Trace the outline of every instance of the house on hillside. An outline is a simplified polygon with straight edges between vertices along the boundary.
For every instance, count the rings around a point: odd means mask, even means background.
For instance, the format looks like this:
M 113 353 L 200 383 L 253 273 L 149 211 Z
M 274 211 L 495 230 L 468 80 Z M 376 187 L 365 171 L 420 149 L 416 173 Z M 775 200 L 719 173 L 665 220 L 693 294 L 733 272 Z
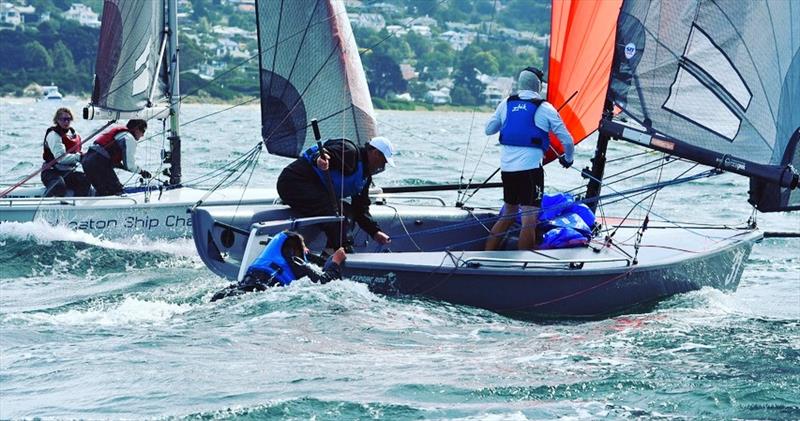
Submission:
M 462 51 L 470 44 L 475 40 L 476 36 L 476 32 L 458 32 L 451 30 L 443 32 L 439 35 L 439 39 L 441 39 L 449 43 L 452 48 L 457 51 Z
M 73 3 L 68 11 L 65 12 L 61 15 L 66 19 L 77 21 L 80 25 L 95 28 L 99 28 L 101 24 L 98 14 L 94 12 L 91 8 L 81 3 Z
M 440 105 L 447 104 L 451 103 L 451 98 L 448 92 L 441 90 L 437 91 L 428 91 L 425 95 L 425 102 L 436 105 Z
M 13 29 L 20 25 L 24 22 L 22 14 L 19 10 L 19 7 L 13 4 L 3 2 L 5 3 L 0 3 L 0 28 L 9 28 Z
M 358 27 L 367 28 L 375 31 L 379 31 L 385 27 L 386 25 L 384 17 L 382 15 L 374 13 L 348 13 L 348 17 L 353 27 Z
M 477 79 L 486 85 L 483 94 L 486 104 L 496 106 L 499 102 L 510 94 L 514 85 L 514 78 L 510 77 L 496 77 L 482 74 L 477 77 Z

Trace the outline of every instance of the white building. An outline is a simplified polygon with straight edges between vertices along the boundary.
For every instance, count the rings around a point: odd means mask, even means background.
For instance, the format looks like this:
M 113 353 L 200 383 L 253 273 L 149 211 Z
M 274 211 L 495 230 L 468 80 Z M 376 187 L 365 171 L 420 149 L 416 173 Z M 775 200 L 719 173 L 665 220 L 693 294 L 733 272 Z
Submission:
M 0 24 L 4 24 L 2 26 L 14 28 L 19 25 L 23 24 L 24 21 L 21 13 L 16 5 L 9 3 L 0 3 Z
M 379 31 L 386 26 L 384 17 L 382 15 L 374 13 L 348 13 L 348 17 L 351 23 L 355 27 L 361 27 L 371 29 L 375 31 Z
M 481 74 L 476 78 L 486 85 L 483 93 L 486 105 L 496 105 L 503 99 L 511 94 L 514 83 L 514 79 L 511 77 L 495 77 L 484 74 Z
M 476 37 L 476 32 L 458 32 L 450 30 L 443 33 L 439 35 L 439 38 L 449 43 L 452 48 L 457 51 L 461 51 L 474 41 Z
M 445 92 L 439 91 L 428 91 L 425 95 L 425 101 L 432 104 L 438 105 L 445 104 L 450 104 L 451 100 L 450 94 Z
M 101 24 L 100 20 L 98 19 L 99 15 L 86 5 L 79 3 L 73 3 L 68 11 L 63 13 L 63 18 L 77 21 L 81 26 L 85 26 L 99 28 Z

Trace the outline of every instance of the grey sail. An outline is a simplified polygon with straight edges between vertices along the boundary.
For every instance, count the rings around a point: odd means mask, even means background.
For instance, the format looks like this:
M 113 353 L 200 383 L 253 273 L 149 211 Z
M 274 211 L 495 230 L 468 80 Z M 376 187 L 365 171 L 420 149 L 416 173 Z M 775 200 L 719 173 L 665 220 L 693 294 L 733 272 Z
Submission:
M 104 4 L 91 103 L 93 107 L 113 112 L 134 113 L 163 102 L 167 92 L 167 67 L 162 56 L 165 45 L 165 2 L 158 0 L 105 0 Z
M 738 0 L 686 1 L 624 1 L 618 22 L 616 48 L 611 80 L 611 99 L 624 113 L 644 127 L 643 134 L 632 131 L 622 137 L 695 161 L 751 177 L 754 187 L 751 191 L 751 201 L 760 202 L 763 209 L 780 210 L 800 206 L 800 192 L 791 189 L 797 186 L 796 168 L 800 167 L 800 157 L 797 146 L 800 121 L 800 3 L 792 0 L 742 1 Z
M 257 17 L 260 70 L 262 137 L 270 153 L 288 157 L 296 157 L 315 141 L 310 125 L 312 119 L 318 119 L 322 136 L 326 138 L 347 138 L 361 145 L 370 140 L 375 134 L 375 120 L 366 80 L 351 27 L 342 2 L 329 0 L 294 0 L 290 2 L 275 0 L 262 0 L 257 3 Z

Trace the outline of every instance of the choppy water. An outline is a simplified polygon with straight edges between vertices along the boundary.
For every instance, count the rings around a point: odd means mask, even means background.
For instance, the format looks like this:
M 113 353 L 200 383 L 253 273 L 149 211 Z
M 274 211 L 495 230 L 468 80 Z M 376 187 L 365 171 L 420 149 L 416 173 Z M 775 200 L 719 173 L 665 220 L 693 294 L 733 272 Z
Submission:
M 191 241 L 109 240 L 38 224 L 1 224 L 0 237 L 0 418 L 141 418 L 146 417 L 332 419 L 463 419 L 488 420 L 633 418 L 650 419 L 799 419 L 800 413 L 800 254 L 797 239 L 768 239 L 755 247 L 738 290 L 730 295 L 708 289 L 674 297 L 648 313 L 626 315 L 600 321 L 539 323 L 510 319 L 487 311 L 423 300 L 388 298 L 371 293 L 361 284 L 345 281 L 320 286 L 301 281 L 289 287 L 208 304 L 209 297 L 227 282 L 210 273 L 197 258 Z M 482 181 L 497 166 L 497 152 L 481 133 L 486 114 L 379 112 L 379 128 L 401 147 L 396 160 L 402 165 L 379 176 L 382 185 L 456 181 L 466 162 L 464 177 Z M 194 177 L 245 152 L 259 141 L 258 109 L 246 106 L 184 127 L 186 178 Z M 672 219 L 741 225 L 749 216 L 746 180 L 727 175 L 660 192 L 652 213 Z M 0 179 L 6 183 L 28 174 L 39 165 L 41 137 L 55 105 L 5 102 L 0 113 Z M 263 156 L 251 185 L 271 185 L 287 159 Z M 554 191 L 580 183 L 578 171 L 549 168 L 547 186 Z M 760 215 L 764 230 L 800 230 L 797 215 Z M 157 160 L 160 138 L 140 151 L 143 166 L 150 169 Z M 225 107 L 193 105 L 183 109 L 186 122 Z M 498 205 L 500 191 L 483 191 L 470 204 Z M 594 145 L 589 141 L 578 149 L 576 167 L 587 165 Z M 610 158 L 636 150 L 628 145 L 613 143 Z M 619 189 L 655 179 L 651 175 L 611 186 Z M 606 209 L 612 214 L 626 213 L 629 206 L 623 202 Z M 77 122 L 79 132 L 88 134 L 96 123 Z M 689 166 L 680 164 L 666 173 L 673 176 Z M 80 103 L 66 102 L 77 112 Z

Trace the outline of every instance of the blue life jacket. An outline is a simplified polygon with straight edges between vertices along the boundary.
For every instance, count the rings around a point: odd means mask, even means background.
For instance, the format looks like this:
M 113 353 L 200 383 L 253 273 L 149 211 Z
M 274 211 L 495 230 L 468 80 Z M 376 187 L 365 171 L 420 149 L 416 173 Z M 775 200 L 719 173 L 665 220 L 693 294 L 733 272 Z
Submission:
M 362 162 L 359 158 L 355 171 L 351 174 L 343 176 L 342 171 L 329 170 L 334 192 L 337 198 L 340 199 L 357 195 L 362 191 L 366 183 L 364 175 L 364 167 Z M 311 164 L 324 186 L 328 187 L 328 181 L 327 176 L 324 171 L 317 167 L 315 161 L 315 157 L 318 152 L 318 146 L 313 146 L 304 152 L 303 157 Z
M 534 116 L 543 100 L 537 100 L 531 99 L 527 100 L 521 99 L 517 95 L 509 96 L 507 101 L 506 118 L 500 131 L 499 142 L 504 145 L 536 147 L 546 152 L 549 148 L 549 134 L 545 131 L 535 125 Z
M 281 252 L 283 245 L 288 237 L 283 231 L 271 239 L 262 253 L 248 268 L 247 274 L 254 270 L 258 270 L 266 273 L 273 277 L 283 286 L 289 285 L 296 278 L 289 264 Z

